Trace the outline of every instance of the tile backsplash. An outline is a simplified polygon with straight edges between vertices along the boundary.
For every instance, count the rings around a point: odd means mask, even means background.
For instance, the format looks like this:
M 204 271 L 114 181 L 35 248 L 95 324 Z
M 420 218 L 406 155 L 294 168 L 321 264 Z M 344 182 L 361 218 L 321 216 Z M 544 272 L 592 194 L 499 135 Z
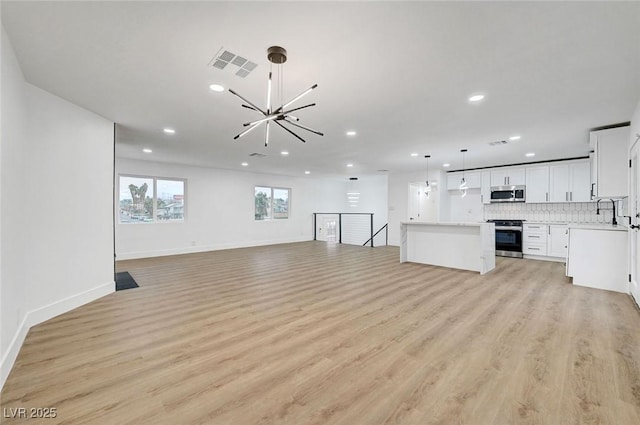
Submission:
M 581 223 L 610 223 L 612 219 L 611 201 L 601 201 L 601 208 L 600 215 L 596 214 L 596 202 L 572 203 L 543 203 L 539 204 L 523 203 L 513 203 L 491 204 L 485 205 L 484 210 L 484 219 L 519 219 L 536 222 Z M 619 215 L 626 215 L 626 200 L 616 202 L 618 221 L 621 225 L 627 221 Z

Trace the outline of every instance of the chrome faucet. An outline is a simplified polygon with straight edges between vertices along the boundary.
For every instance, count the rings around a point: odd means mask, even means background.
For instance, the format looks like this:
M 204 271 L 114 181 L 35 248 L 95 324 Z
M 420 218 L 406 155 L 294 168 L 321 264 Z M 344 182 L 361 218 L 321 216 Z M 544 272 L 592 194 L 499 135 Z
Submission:
M 612 202 L 612 213 L 613 211 L 612 225 L 615 226 L 618 224 L 616 218 L 616 211 L 615 202 L 612 198 L 608 200 Z M 597 205 L 597 209 L 596 214 L 599 215 L 600 215 L 600 205 L 599 207 L 600 201 L 603 199 L 598 199 L 596 205 Z

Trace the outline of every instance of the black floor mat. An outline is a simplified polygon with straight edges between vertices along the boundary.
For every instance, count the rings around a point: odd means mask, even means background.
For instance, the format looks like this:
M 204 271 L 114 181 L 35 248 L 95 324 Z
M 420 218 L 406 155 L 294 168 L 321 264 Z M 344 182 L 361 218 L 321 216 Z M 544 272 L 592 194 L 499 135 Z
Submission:
M 120 272 L 115 274 L 116 287 L 116 291 L 135 288 L 139 286 L 133 278 L 128 272 Z

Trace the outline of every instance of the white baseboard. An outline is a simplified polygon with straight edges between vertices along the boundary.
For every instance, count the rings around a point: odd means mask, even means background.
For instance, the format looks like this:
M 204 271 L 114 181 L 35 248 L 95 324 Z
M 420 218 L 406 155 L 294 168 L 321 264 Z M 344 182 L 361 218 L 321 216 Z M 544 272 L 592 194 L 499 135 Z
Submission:
M 111 281 L 88 290 L 81 293 L 70 296 L 33 310 L 27 312 L 2 359 L 0 363 L 0 391 L 8 377 L 25 339 L 30 328 L 38 324 L 109 294 L 115 291 L 115 282 Z
M 180 248 L 133 252 L 119 253 L 116 254 L 116 261 L 146 258 L 195 253 L 229 249 L 245 248 L 259 246 L 282 244 L 311 241 L 307 237 L 283 240 L 272 240 L 254 241 L 242 243 L 231 242 L 213 245 L 184 247 Z

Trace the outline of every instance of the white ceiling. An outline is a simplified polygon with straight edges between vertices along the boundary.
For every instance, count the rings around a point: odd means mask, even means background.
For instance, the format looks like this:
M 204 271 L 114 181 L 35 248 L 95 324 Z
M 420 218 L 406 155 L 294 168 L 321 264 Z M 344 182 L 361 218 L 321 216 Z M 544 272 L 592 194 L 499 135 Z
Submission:
M 401 173 L 425 169 L 423 154 L 432 154 L 431 168 L 447 162 L 461 169 L 461 149 L 467 147 L 466 168 L 532 161 L 523 154 L 535 151 L 535 161 L 588 155 L 588 129 L 629 120 L 640 97 L 640 2 L 551 3 L 435 2 L 42 2 L 2 2 L 2 20 L 28 81 L 120 124 L 117 156 L 237 169 L 244 160 L 250 163 L 246 170 L 299 176 L 307 169 L 314 175 L 341 176 L 371 174 L 383 169 Z M 289 98 L 317 82 L 318 88 L 299 103 L 317 102 L 317 106 L 300 112 L 301 123 L 325 132 L 324 137 L 298 131 L 308 142 L 304 144 L 273 125 L 269 147 L 263 145 L 263 130 L 258 130 L 234 142 L 233 137 L 242 130 L 242 123 L 256 118 L 255 112 L 241 107 L 241 101 L 228 92 L 214 93 L 207 88 L 213 82 L 231 88 L 260 105 L 265 104 L 268 63 L 265 49 L 278 44 L 289 50 L 285 69 L 285 98 Z M 260 64 L 245 80 L 207 65 L 222 47 Z M 487 143 L 518 134 L 522 139 L 503 146 L 491 146 Z M 466 99 L 474 93 L 486 93 L 485 101 L 471 105 Z M 248 158 L 252 152 L 266 153 L 266 159 Z M 176 128 L 173 136 L 162 134 L 163 127 Z M 345 130 L 356 129 L 357 137 L 346 137 Z M 144 146 L 153 149 L 153 154 L 141 153 Z M 285 158 L 279 153 L 286 148 L 291 154 Z

